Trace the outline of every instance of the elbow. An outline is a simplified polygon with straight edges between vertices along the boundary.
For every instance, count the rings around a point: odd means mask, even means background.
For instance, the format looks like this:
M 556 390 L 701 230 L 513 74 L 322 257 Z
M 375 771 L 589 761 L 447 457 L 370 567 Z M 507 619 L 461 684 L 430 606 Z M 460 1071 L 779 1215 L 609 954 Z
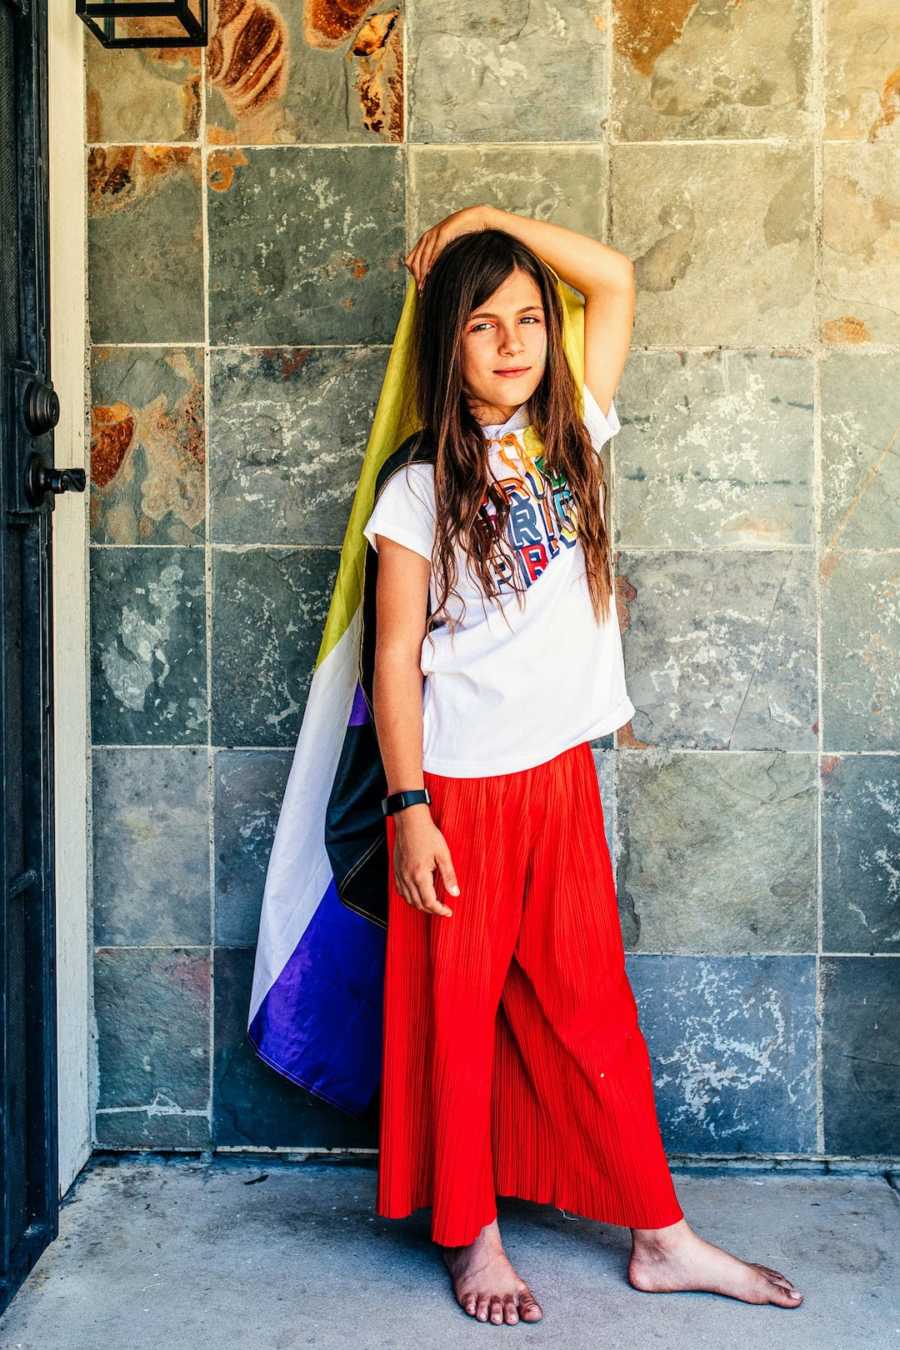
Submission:
M 635 289 L 636 283 L 636 270 L 634 262 L 625 254 L 620 254 L 617 262 L 618 278 L 617 283 L 623 291 L 631 291 Z
M 393 677 L 402 676 L 412 671 L 419 672 L 420 666 L 421 640 L 414 642 L 407 638 L 391 638 L 376 642 L 375 661 L 376 678 L 379 672 L 386 673 Z

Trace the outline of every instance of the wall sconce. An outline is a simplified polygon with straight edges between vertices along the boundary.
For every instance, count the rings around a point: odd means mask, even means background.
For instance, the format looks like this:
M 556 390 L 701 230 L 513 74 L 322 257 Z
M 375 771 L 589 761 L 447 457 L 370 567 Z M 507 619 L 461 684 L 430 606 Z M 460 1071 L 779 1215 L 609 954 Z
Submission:
M 205 47 L 208 41 L 207 0 L 196 0 L 192 9 L 192 0 L 76 0 L 76 13 L 104 46 L 109 48 L 166 47 Z M 98 19 L 103 21 L 102 29 L 97 23 Z

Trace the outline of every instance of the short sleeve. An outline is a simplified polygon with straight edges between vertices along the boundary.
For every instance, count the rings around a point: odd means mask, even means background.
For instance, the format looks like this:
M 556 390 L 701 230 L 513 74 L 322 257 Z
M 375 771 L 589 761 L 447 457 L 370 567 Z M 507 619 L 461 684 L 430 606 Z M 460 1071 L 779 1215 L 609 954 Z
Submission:
M 395 471 L 380 491 L 373 510 L 363 530 L 365 536 L 377 553 L 376 534 L 381 534 L 419 553 L 431 562 L 434 537 L 434 483 L 432 466 L 423 464 L 408 464 Z
M 594 396 L 586 384 L 582 385 L 584 401 L 584 420 L 595 449 L 599 452 L 603 445 L 620 431 L 621 427 L 614 401 L 611 400 L 608 414 L 604 415 Z

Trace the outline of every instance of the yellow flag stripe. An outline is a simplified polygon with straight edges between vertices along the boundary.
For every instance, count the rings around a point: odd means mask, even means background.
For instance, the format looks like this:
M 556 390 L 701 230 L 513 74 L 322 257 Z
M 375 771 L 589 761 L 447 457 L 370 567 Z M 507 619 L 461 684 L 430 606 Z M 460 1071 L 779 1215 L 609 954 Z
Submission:
M 420 424 L 412 407 L 412 331 L 418 294 L 414 276 L 408 275 L 406 293 L 371 427 L 341 551 L 339 565 L 316 662 L 317 670 L 346 632 L 361 602 L 363 566 L 367 545 L 363 528 L 373 508 L 375 484 L 379 470 L 389 456 Z M 583 336 L 584 306 L 581 296 L 561 280 L 551 267 L 563 305 L 563 348 L 573 373 L 580 400 L 583 380 Z

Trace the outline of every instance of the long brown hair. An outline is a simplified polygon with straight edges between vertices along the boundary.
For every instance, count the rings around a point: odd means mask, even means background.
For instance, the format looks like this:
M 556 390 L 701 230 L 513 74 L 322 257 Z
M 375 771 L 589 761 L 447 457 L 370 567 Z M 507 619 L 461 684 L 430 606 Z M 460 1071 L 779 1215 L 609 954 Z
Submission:
M 465 397 L 461 369 L 462 340 L 469 315 L 488 300 L 516 266 L 531 276 L 540 289 L 547 333 L 546 365 L 542 379 L 529 401 L 530 422 L 543 442 L 544 473 L 564 476 L 572 495 L 569 505 L 583 549 L 588 585 L 597 622 L 608 616 L 611 594 L 609 540 L 599 499 L 605 470 L 578 412 L 578 391 L 563 348 L 562 307 L 553 274 L 533 251 L 505 231 L 494 228 L 462 234 L 445 246 L 428 272 L 416 314 L 412 339 L 415 375 L 412 393 L 423 430 L 420 445 L 427 437 L 435 451 L 435 546 L 432 558 L 437 599 L 428 627 L 448 619 L 442 612 L 451 592 L 458 596 L 455 545 L 462 547 L 486 599 L 501 595 L 490 566 L 500 552 L 507 561 L 502 573 L 507 579 L 516 575 L 515 560 L 509 557 L 503 533 L 511 507 L 489 473 L 484 434 Z M 486 495 L 497 510 L 493 519 L 480 510 Z M 550 494 L 557 521 L 556 498 Z

